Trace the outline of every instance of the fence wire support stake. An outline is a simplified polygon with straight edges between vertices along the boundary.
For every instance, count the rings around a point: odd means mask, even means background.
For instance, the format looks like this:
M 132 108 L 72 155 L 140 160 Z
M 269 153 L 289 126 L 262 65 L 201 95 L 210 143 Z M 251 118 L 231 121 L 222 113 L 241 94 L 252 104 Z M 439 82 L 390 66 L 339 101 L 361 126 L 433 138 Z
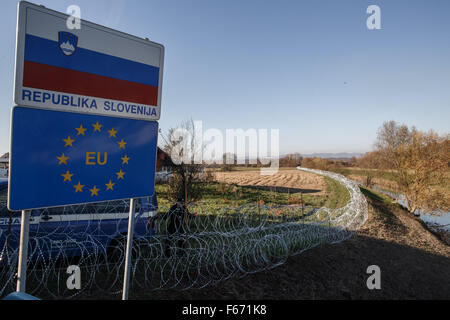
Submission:
M 125 261 L 124 279 L 123 290 L 122 300 L 128 300 L 129 285 L 130 279 L 131 260 L 132 256 L 133 234 L 134 230 L 135 212 L 136 203 L 136 199 L 130 199 L 130 203 L 129 220 L 127 238 L 127 243 Z
M 24 210 L 22 211 L 21 222 L 20 238 L 19 247 L 18 274 L 17 281 L 17 286 L 16 291 L 25 293 L 26 283 L 26 278 L 28 251 L 29 230 L 31 211 Z

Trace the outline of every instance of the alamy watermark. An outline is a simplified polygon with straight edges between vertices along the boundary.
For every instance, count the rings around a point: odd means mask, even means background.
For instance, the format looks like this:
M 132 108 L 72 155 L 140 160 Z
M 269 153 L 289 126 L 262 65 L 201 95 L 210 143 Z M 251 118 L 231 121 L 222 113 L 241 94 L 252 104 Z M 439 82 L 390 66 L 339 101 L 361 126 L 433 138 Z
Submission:
M 67 8 L 66 13 L 70 15 L 67 19 L 66 21 L 66 25 L 68 29 L 72 30 L 77 29 L 81 29 L 81 8 L 77 5 L 71 5 Z
M 168 136 L 169 144 L 171 146 L 170 155 L 174 164 L 233 164 L 242 165 L 246 164 L 255 165 L 259 163 L 262 165 L 261 170 L 261 175 L 272 175 L 278 172 L 279 164 L 279 129 L 226 129 L 224 134 L 221 130 L 214 128 L 203 130 L 203 121 L 194 121 L 191 126 L 187 127 L 182 126 L 172 130 Z
M 370 291 L 375 289 L 380 290 L 381 288 L 381 270 L 379 266 L 375 265 L 370 265 L 369 267 L 368 265 L 366 272 L 367 274 L 371 274 L 368 278 L 366 282 L 367 287 Z
M 366 19 L 366 25 L 369 30 L 380 30 L 381 28 L 381 10 L 379 6 L 377 5 L 371 5 L 367 7 L 366 13 L 371 15 Z
M 66 285 L 69 290 L 77 289 L 81 289 L 81 270 L 79 266 L 77 265 L 71 265 L 67 267 L 66 273 L 70 275 L 66 281 Z

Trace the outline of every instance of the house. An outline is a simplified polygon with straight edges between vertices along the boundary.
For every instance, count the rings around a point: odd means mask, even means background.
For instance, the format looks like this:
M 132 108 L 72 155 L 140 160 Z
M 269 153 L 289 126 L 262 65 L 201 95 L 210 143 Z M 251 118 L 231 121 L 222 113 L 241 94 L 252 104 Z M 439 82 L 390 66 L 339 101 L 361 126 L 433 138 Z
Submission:
M 158 146 L 157 151 L 156 169 L 155 180 L 155 184 L 168 182 L 171 176 L 171 172 L 174 165 L 169 155 L 162 150 Z
M 156 172 L 167 171 L 165 172 L 170 172 L 172 167 L 174 166 L 174 165 L 169 155 L 161 149 L 158 146 L 157 151 L 156 171 Z

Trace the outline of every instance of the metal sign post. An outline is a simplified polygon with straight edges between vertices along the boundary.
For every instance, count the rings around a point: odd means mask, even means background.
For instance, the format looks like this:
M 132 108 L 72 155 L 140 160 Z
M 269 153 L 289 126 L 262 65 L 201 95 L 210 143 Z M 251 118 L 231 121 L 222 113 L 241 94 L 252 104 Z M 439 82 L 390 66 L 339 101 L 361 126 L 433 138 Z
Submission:
M 16 291 L 25 293 L 26 281 L 27 262 L 28 252 L 29 228 L 31 213 L 31 211 L 23 210 L 22 212 L 20 237 L 19 252 L 18 271 L 17 286 Z
M 132 253 L 133 236 L 134 230 L 135 211 L 136 203 L 136 199 L 132 198 L 130 201 L 129 222 L 128 226 L 127 243 L 125 261 L 124 281 L 123 288 L 122 300 L 128 300 L 129 283 L 130 277 L 130 273 Z

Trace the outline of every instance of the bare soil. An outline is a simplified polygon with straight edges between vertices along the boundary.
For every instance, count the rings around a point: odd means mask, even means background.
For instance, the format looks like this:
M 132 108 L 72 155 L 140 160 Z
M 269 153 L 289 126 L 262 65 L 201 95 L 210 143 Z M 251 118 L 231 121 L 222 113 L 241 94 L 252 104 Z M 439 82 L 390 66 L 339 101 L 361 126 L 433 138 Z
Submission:
M 261 175 L 260 170 L 248 171 L 214 172 L 215 180 L 222 183 L 233 184 L 244 186 L 263 187 L 277 189 L 289 188 L 293 192 L 313 193 L 319 195 L 325 194 L 327 187 L 326 183 L 323 177 L 318 175 L 298 170 L 280 169 L 275 175 Z

